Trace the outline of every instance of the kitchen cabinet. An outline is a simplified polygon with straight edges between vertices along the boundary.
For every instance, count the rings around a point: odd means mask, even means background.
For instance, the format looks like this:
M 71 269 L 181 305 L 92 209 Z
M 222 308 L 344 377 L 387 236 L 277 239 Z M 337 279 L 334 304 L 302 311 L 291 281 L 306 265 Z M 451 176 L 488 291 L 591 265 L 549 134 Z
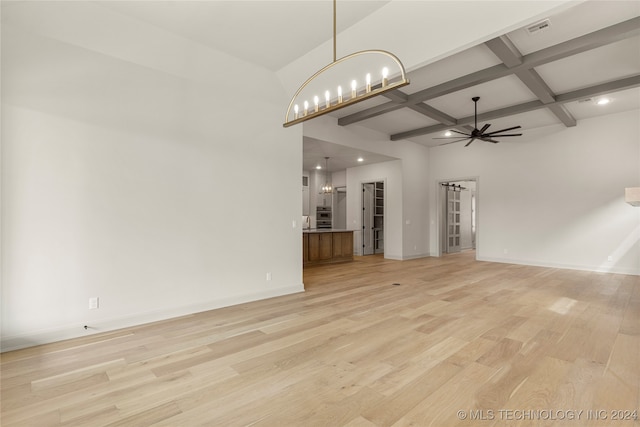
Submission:
M 353 260 L 353 231 L 315 230 L 303 231 L 303 266 L 318 264 L 344 262 Z
M 353 253 L 353 232 L 332 232 L 333 242 L 333 258 L 343 258 L 347 257 L 352 259 Z
M 303 264 L 307 263 L 309 260 L 309 252 L 308 248 L 309 244 L 308 245 L 309 239 L 309 235 L 307 234 L 303 234 Z
M 308 244 L 309 262 L 318 262 L 327 260 L 332 257 L 333 247 L 332 249 L 333 244 L 332 233 L 307 233 L 309 240 Z

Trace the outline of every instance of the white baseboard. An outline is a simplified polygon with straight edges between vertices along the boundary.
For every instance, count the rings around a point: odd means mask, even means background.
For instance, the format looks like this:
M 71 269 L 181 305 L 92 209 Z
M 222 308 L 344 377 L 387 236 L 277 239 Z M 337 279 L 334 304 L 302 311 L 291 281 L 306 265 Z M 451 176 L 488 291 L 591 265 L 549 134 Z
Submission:
M 404 260 L 410 260 L 415 259 L 426 258 L 432 256 L 429 254 L 414 254 L 412 255 L 405 256 L 401 259 Z
M 399 261 L 415 259 L 430 257 L 430 254 L 416 254 L 404 256 L 400 255 L 384 253 L 384 258 L 386 259 L 399 260 Z
M 584 271 L 589 271 L 602 273 L 606 273 L 630 275 L 640 275 L 640 269 L 620 267 L 614 265 L 608 266 L 575 265 L 569 264 L 536 261 L 515 259 L 508 259 L 496 257 L 486 257 L 478 256 L 476 260 L 481 261 L 501 263 L 521 265 L 525 265 L 551 268 L 566 269 Z
M 80 324 L 69 325 L 59 328 L 55 328 L 29 333 L 3 337 L 0 342 L 0 352 L 5 352 L 84 336 L 116 330 L 120 329 L 197 313 L 259 300 L 297 293 L 304 292 L 304 285 L 302 284 L 237 296 L 224 298 L 192 305 L 137 314 L 131 316 L 102 320 L 95 324 L 91 324 L 88 329 L 84 329 L 84 325 Z

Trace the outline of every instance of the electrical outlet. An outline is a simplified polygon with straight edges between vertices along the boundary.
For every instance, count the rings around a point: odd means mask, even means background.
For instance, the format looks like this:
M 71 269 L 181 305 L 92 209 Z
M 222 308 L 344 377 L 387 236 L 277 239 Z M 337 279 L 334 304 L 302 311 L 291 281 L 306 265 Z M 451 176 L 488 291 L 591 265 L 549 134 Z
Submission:
M 89 309 L 98 309 L 99 307 L 99 298 L 97 297 L 92 297 L 90 298 L 89 299 Z
M 266 279 L 267 281 L 271 281 L 272 277 L 272 276 L 271 272 L 267 272 L 266 275 Z

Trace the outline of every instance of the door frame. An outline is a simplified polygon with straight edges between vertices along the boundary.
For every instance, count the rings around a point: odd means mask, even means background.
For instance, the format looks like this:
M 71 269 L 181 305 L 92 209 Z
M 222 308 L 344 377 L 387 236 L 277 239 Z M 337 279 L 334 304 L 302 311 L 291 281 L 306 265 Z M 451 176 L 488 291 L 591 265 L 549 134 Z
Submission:
M 354 244 L 357 244 L 357 251 L 353 251 L 358 255 L 364 256 L 363 244 L 364 240 L 364 234 L 362 229 L 363 223 L 363 202 L 362 193 L 365 184 L 374 184 L 377 182 L 382 182 L 384 186 L 383 205 L 384 203 L 383 216 L 383 240 L 386 245 L 387 239 L 387 189 L 388 189 L 386 176 L 385 178 L 371 179 L 361 180 L 359 183 L 359 189 L 360 197 L 358 197 L 358 229 L 360 232 L 360 237 L 358 240 L 354 240 Z
M 375 183 L 373 182 L 360 184 L 362 188 L 361 195 L 361 237 L 361 250 L 362 256 L 371 255 L 375 254 L 373 227 L 375 208 Z M 364 189 L 370 185 L 372 189 L 370 193 L 370 202 L 368 207 L 365 203 L 365 196 L 368 192 Z M 369 240 L 371 253 L 365 251 L 366 246 L 365 242 Z M 371 219 L 369 224 L 365 219 L 365 212 L 369 212 L 367 216 Z M 371 211 L 366 211 L 367 206 Z M 369 225 L 369 228 L 365 228 L 365 225 Z
M 441 184 L 446 183 L 451 183 L 463 181 L 473 181 L 476 183 L 475 198 L 475 233 L 476 259 L 478 259 L 478 255 L 480 252 L 480 243 L 481 243 L 479 222 L 480 224 L 480 180 L 479 176 L 469 176 L 465 177 L 462 177 L 446 179 L 437 179 L 435 183 L 436 213 L 436 248 L 437 246 L 436 255 L 437 257 L 441 257 L 445 252 L 442 243 L 442 236 L 443 224 L 446 225 L 446 217 L 443 213 L 443 209 L 446 209 L 446 200 L 443 201 L 440 196 L 440 192 Z

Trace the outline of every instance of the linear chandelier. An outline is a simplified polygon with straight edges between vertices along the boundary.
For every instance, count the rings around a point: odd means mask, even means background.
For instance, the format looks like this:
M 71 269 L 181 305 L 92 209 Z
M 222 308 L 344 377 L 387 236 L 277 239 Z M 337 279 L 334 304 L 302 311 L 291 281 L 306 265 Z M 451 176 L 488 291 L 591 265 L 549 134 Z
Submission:
M 366 50 L 353 53 L 336 60 L 336 0 L 333 0 L 333 62 L 318 71 L 305 81 L 296 92 L 288 105 L 283 126 L 288 127 L 374 97 L 409 84 L 403 64 L 394 54 L 383 50 Z M 358 83 L 355 79 L 350 82 L 350 94 L 343 94 L 342 86 L 338 84 L 333 93 L 328 89 L 324 91 L 324 102 L 321 102 L 318 94 L 314 95 L 310 100 L 300 96 L 303 91 L 313 81 L 337 65 L 365 55 L 374 55 L 391 60 L 391 64 L 395 65 L 398 69 L 393 73 L 395 77 L 390 79 L 390 71 L 388 67 L 383 67 L 380 71 L 380 81 L 372 82 L 371 72 L 364 72 L 365 85 L 358 87 Z

